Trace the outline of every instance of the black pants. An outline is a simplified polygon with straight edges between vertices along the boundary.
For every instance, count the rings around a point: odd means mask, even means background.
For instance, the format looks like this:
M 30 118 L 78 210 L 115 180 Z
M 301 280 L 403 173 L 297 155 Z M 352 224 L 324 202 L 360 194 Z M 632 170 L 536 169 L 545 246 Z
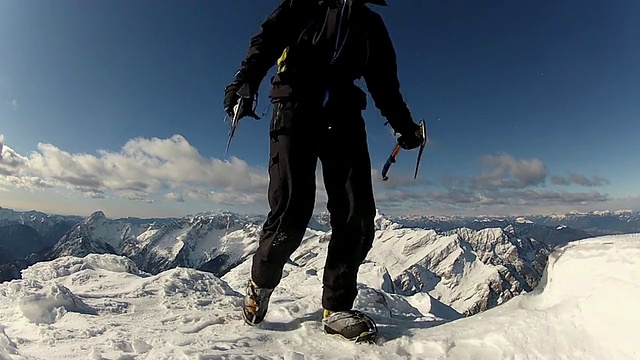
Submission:
M 332 229 L 324 271 L 322 304 L 325 309 L 336 311 L 351 309 L 357 294 L 356 282 L 358 269 L 371 247 L 374 235 L 375 204 L 373 197 L 371 167 L 364 122 L 360 110 L 347 113 L 336 111 L 311 111 L 300 109 L 289 103 L 276 103 L 271 121 L 271 133 L 269 171 L 270 182 L 268 191 L 270 210 L 263 227 L 258 249 L 253 258 L 252 279 L 260 287 L 275 288 L 280 282 L 284 265 L 294 251 L 299 247 L 315 207 L 316 185 L 316 168 L 318 159 L 322 162 L 323 177 L 328 199 L 327 208 L 330 214 L 330 222 Z

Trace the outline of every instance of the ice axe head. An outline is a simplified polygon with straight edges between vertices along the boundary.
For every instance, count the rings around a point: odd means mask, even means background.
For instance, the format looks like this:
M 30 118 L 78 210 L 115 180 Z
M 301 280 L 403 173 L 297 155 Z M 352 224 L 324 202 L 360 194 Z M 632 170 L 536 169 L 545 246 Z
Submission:
M 414 174 L 414 179 L 416 179 L 421 160 L 422 155 L 427 142 L 428 141 L 425 121 L 421 119 L 420 126 L 420 130 L 422 142 L 420 146 Z M 389 178 L 387 175 L 391 165 L 397 161 L 397 157 L 401 149 L 400 145 L 396 144 L 391 154 L 384 165 L 382 171 L 382 180 L 387 182 Z
M 248 116 L 258 120 L 261 118 L 255 113 L 255 108 L 251 110 L 251 112 L 247 114 L 241 114 L 242 110 L 245 106 L 245 102 L 257 103 L 257 99 L 252 99 L 253 96 L 250 89 L 249 85 L 245 83 L 240 88 L 237 92 L 239 98 L 237 103 L 234 107 L 234 116 L 236 119 L 236 123 L 240 118 L 242 116 Z

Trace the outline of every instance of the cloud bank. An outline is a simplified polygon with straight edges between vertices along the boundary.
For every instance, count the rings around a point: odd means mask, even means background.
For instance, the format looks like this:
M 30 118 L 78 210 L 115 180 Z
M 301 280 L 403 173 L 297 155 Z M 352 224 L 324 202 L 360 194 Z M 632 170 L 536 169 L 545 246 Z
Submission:
M 482 163 L 487 170 L 483 173 L 473 178 L 473 187 L 479 189 L 499 189 L 503 188 L 512 189 L 521 189 L 533 186 L 537 186 L 544 183 L 548 173 L 542 161 L 535 159 L 528 160 L 518 159 L 506 154 L 500 154 L 502 155 L 492 156 L 487 155 L 482 158 Z
M 553 176 L 551 179 L 552 183 L 556 185 L 576 185 L 588 187 L 595 187 L 602 186 L 610 184 L 610 181 L 608 179 L 598 176 L 594 176 L 588 179 L 586 176 L 572 173 L 566 177 L 562 176 Z
M 97 156 L 89 154 L 72 154 L 50 144 L 38 144 L 38 150 L 25 156 L 19 154 L 9 147 L 3 144 L 1 148 L 0 175 L 0 185 L 9 185 L 29 189 L 60 187 L 79 192 L 90 198 L 116 197 L 129 200 L 152 202 L 155 195 L 162 195 L 166 199 L 183 202 L 185 198 L 205 200 L 226 204 L 243 204 L 253 202 L 266 191 L 267 181 L 265 171 L 249 166 L 246 162 L 234 157 L 227 161 L 204 157 L 179 134 L 167 139 L 154 138 L 150 139 L 138 138 L 128 141 L 119 152 L 99 151 Z
M 614 203 L 625 199 L 614 199 L 607 194 L 595 191 L 580 192 L 546 188 L 548 179 L 551 185 L 562 186 L 577 185 L 587 187 L 596 187 L 610 184 L 609 180 L 599 176 L 587 177 L 583 175 L 572 173 L 567 176 L 551 176 L 542 161 L 538 159 L 519 159 L 507 154 L 488 155 L 481 158 L 482 172 L 474 177 L 445 177 L 442 181 L 442 188 L 430 191 L 421 190 L 410 191 L 405 188 L 383 189 L 375 198 L 379 205 L 391 208 L 404 209 L 408 211 L 429 209 L 435 212 L 451 213 L 480 212 L 484 210 L 497 211 L 508 209 L 504 212 L 520 211 L 527 212 L 533 209 L 552 209 L 560 207 L 579 208 L 585 206 L 594 206 Z
M 94 155 L 84 153 L 72 154 L 51 144 L 39 144 L 37 150 L 25 155 L 20 154 L 5 144 L 4 137 L 0 134 L 0 189 L 20 188 L 29 190 L 62 188 L 77 192 L 91 199 L 114 199 L 151 203 L 158 200 L 180 203 L 199 201 L 223 206 L 250 205 L 266 206 L 268 177 L 266 169 L 252 166 L 240 159 L 222 160 L 203 156 L 184 137 L 177 135 L 167 139 L 153 138 L 138 138 L 130 140 L 117 152 L 101 150 Z M 466 177 L 444 177 L 440 184 L 424 175 L 414 180 L 412 176 L 394 176 L 387 182 L 382 182 L 377 169 L 372 169 L 376 203 L 383 209 L 401 209 L 405 212 L 428 210 L 445 213 L 463 213 L 488 209 L 512 209 L 555 208 L 561 206 L 575 207 L 611 203 L 621 199 L 612 199 L 608 194 L 596 191 L 564 191 L 562 187 L 575 185 L 592 188 L 611 184 L 608 179 L 598 176 L 589 177 L 573 173 L 566 175 L 551 175 L 540 159 L 519 159 L 507 154 L 499 154 L 480 158 L 481 169 L 477 175 Z M 316 175 L 317 189 L 316 210 L 324 210 L 327 201 L 320 164 Z

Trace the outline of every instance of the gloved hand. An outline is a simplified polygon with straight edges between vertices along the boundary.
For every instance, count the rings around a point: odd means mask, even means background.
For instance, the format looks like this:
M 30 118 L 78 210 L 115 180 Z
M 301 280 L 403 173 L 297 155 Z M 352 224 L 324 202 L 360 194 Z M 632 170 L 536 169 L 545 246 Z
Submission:
M 241 96 L 245 97 L 242 108 L 238 109 L 239 113 L 239 118 L 250 116 L 256 119 L 260 119 L 255 113 L 255 103 L 254 94 L 250 92 L 248 85 L 234 82 L 225 87 L 224 106 L 225 113 L 232 118 L 234 115 L 234 108 L 237 104 Z
M 422 133 L 419 125 L 415 124 L 415 128 L 414 130 L 404 134 L 401 134 L 397 141 L 401 148 L 407 150 L 411 150 L 420 147 L 424 140 L 422 136 Z

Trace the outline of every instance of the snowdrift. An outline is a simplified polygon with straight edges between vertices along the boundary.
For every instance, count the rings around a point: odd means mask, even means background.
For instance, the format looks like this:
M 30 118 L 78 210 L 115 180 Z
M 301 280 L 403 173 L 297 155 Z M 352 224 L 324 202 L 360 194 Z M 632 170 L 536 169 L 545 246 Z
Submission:
M 273 295 L 270 311 L 262 327 L 247 327 L 240 318 L 241 293 L 251 264 L 247 261 L 222 278 L 192 269 L 178 268 L 152 275 L 139 270 L 131 260 L 116 255 L 94 254 L 82 258 L 65 257 L 32 266 L 23 272 L 23 279 L 0 284 L 0 359 L 224 359 L 228 358 L 333 359 L 640 359 L 640 348 L 634 329 L 640 320 L 635 300 L 640 297 L 640 234 L 593 238 L 573 243 L 552 253 L 540 284 L 535 290 L 482 313 L 464 318 L 452 308 L 422 292 L 406 296 L 389 293 L 390 277 L 386 269 L 375 262 L 363 264 L 357 307 L 369 312 L 379 324 L 382 340 L 379 345 L 356 345 L 322 334 L 320 321 L 321 257 L 309 254 L 286 267 L 282 283 Z

